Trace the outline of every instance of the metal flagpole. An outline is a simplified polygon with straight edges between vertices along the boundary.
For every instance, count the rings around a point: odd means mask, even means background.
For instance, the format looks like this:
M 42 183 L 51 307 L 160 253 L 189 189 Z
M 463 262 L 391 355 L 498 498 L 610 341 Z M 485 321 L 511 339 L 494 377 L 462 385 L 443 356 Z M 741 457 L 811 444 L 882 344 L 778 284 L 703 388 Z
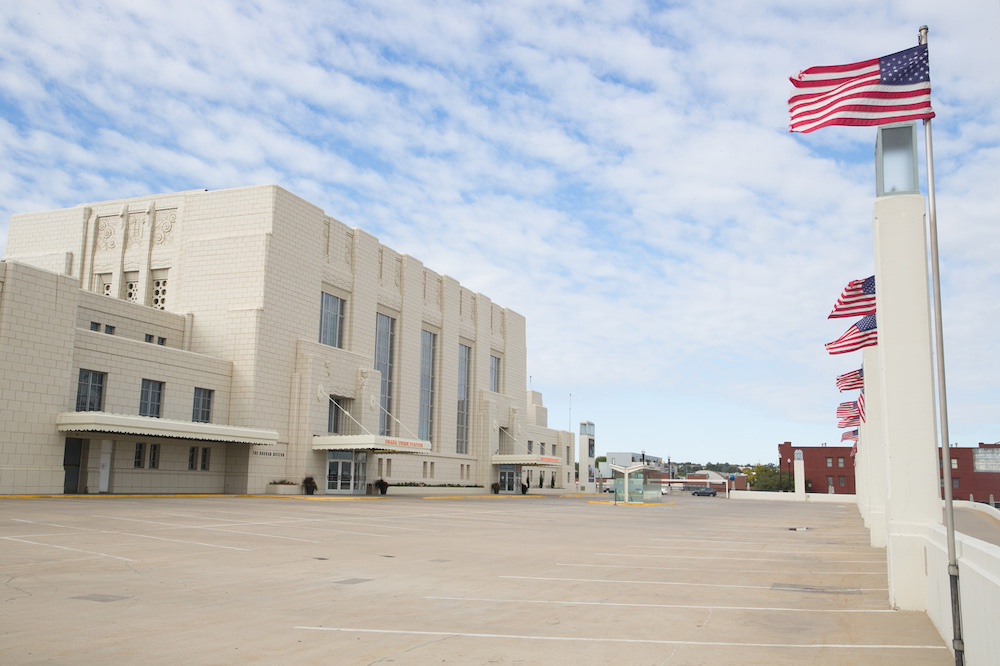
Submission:
M 931 118 L 924 119 L 928 192 L 928 200 L 932 282 L 935 318 L 935 330 L 941 447 L 941 461 L 944 503 L 944 519 L 946 531 L 953 625 L 953 646 L 956 666 L 964 666 L 964 646 L 962 631 L 959 573 L 956 555 L 949 427 L 947 407 L 940 277 L 934 180 Z M 919 28 L 918 44 L 926 45 L 929 28 L 925 25 Z

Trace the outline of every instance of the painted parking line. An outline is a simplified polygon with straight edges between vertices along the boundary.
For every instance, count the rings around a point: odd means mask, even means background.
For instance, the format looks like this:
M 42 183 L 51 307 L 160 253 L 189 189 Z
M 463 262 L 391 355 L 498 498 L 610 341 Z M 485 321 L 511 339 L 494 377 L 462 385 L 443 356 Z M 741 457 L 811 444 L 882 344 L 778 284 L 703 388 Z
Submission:
M 587 606 L 693 610 L 722 611 L 734 611 L 815 613 L 838 614 L 893 614 L 899 612 L 891 609 L 834 609 L 779 607 L 761 606 L 732 606 L 681 604 L 652 604 L 621 602 L 589 601 L 566 601 L 511 599 L 438 596 L 427 596 L 423 599 L 437 600 L 471 602 L 521 604 L 535 604 L 573 606 Z
M 139 562 L 135 560 L 129 558 L 121 557 L 99 552 L 92 551 L 32 541 L 31 540 L 12 537 L 0 537 L 5 540 L 19 542 L 39 546 L 52 548 L 87 554 L 129 562 Z
M 497 578 L 512 580 L 529 580 L 563 582 L 607 583 L 614 584 L 628 584 L 697 587 L 704 587 L 738 589 L 753 589 L 772 590 L 776 589 L 773 584 L 760 586 L 756 585 L 738 585 L 703 583 L 633 580 L 600 579 L 548 577 L 516 576 L 502 575 Z M 882 592 L 888 588 L 845 588 L 832 591 L 843 594 L 857 594 L 865 592 Z
M 558 563 L 554 566 L 571 567 L 610 568 L 615 569 L 681 571 L 689 572 L 696 571 L 710 572 L 714 574 L 788 574 L 792 573 L 814 575 L 831 575 L 854 576 L 860 575 L 881 576 L 887 576 L 885 571 L 874 572 L 852 571 L 791 571 L 787 569 L 770 570 L 766 569 L 720 569 L 716 567 L 709 567 L 701 568 L 688 566 L 682 567 L 666 567 L 604 564 L 576 563 Z
M 647 639 L 633 639 L 613 637 L 576 637 L 460 632 L 428 631 L 420 631 L 393 629 L 370 629 L 345 627 L 295 626 L 299 630 L 356 633 L 452 637 L 479 638 L 513 640 L 603 643 L 665 645 L 717 647 L 763 648 L 767 649 L 787 648 L 813 650 L 830 649 L 863 650 L 947 650 L 946 646 L 932 645 L 866 644 L 804 643 L 770 643 L 724 642 Z
M 163 541 L 208 547 L 222 549 L 233 550 L 245 552 L 251 552 L 251 549 L 228 546 L 185 540 L 173 539 L 148 535 L 122 532 L 112 531 L 101 531 L 102 534 L 119 535 Z
M 786 558 L 771 558 L 749 557 L 749 555 L 742 557 L 725 557 L 696 555 L 672 555 L 650 554 L 618 553 L 605 553 L 601 552 L 594 555 L 614 557 L 638 557 L 650 559 L 718 560 L 746 562 L 746 561 L 761 562 L 776 562 L 791 563 L 797 560 Z M 884 560 L 831 560 L 827 563 L 834 564 L 880 564 L 884 565 Z

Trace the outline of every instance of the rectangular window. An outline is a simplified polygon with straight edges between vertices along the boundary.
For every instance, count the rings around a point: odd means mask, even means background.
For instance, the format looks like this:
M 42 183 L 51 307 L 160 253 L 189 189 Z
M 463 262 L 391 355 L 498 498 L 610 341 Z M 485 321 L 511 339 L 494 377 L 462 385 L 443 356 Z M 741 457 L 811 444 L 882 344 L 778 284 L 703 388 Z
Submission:
M 840 487 L 845 487 L 846 483 L 846 479 L 843 475 L 838 477 L 838 482 Z
M 164 337 L 158 337 L 157 340 L 157 345 L 161 346 L 165 346 L 166 340 Z
M 103 396 L 105 384 L 106 373 L 83 369 L 79 369 L 78 388 L 76 404 L 76 411 L 101 411 L 103 406 Z
M 144 339 L 146 343 L 153 343 L 154 341 L 154 336 L 151 334 L 145 334 Z
M 566 451 L 564 461 L 567 465 L 570 461 L 571 453 L 571 447 L 567 445 L 566 447 Z
M 208 447 L 202 447 L 201 452 L 200 469 L 204 471 L 208 471 L 210 466 L 210 455 L 211 449 Z
M 321 322 L 319 343 L 339 348 L 343 348 L 343 332 L 345 308 L 346 302 L 342 299 L 324 292 L 321 295 Z
M 90 330 L 92 331 L 99 332 L 101 327 L 100 323 L 98 322 L 90 322 Z
M 135 443 L 134 460 L 133 468 L 143 468 L 145 463 L 145 447 L 144 443 Z
M 540 442 L 539 445 L 540 456 L 545 456 L 545 453 L 546 447 L 545 443 Z
M 197 470 L 198 454 L 198 447 L 189 447 L 188 470 Z
M 954 478 L 952 479 L 953 489 L 959 489 L 960 485 L 960 479 L 958 478 Z
M 829 469 L 833 467 L 833 460 L 831 457 L 827 457 L 826 460 L 826 465 Z
M 353 401 L 349 398 L 334 396 L 330 396 L 328 406 L 328 433 L 333 434 L 347 435 L 352 434 L 351 421 L 350 413 Z
M 834 484 L 834 479 L 832 476 L 828 476 L 827 479 L 827 486 L 831 488 Z
M 527 444 L 527 451 L 530 455 L 533 451 L 533 441 L 528 439 Z
M 500 393 L 501 391 L 501 361 L 499 357 L 491 355 L 490 358 L 490 381 L 489 390 L 493 392 Z
M 422 466 L 422 478 L 427 478 L 428 476 L 428 463 L 427 461 L 423 461 Z
M 392 432 L 392 422 L 393 364 L 395 319 L 386 315 L 377 313 L 376 332 L 375 369 L 381 373 L 380 395 L 379 434 L 383 436 L 390 436 Z
M 435 462 L 431 461 L 430 464 L 430 478 L 435 478 Z
M 161 414 L 162 399 L 164 382 L 146 379 L 142 379 L 140 398 L 139 415 L 142 416 L 159 418 Z
M 386 461 L 386 472 L 385 476 L 387 477 L 391 477 L 392 473 L 391 458 L 387 458 Z
M 114 326 L 110 325 L 105 325 L 104 330 L 105 333 L 110 335 L 114 335 L 116 330 Z
M 838 460 L 838 467 L 840 468 L 844 468 L 845 466 L 845 460 L 843 457 L 839 457 Z
M 958 462 L 957 458 L 951 458 L 951 467 L 954 471 L 958 469 Z
M 195 387 L 194 392 L 192 418 L 193 422 L 211 423 L 211 410 L 214 391 L 209 389 Z
M 418 439 L 432 441 L 433 437 L 433 418 L 434 404 L 436 341 L 437 335 L 424 329 L 421 333 L 421 352 Z
M 151 443 L 149 447 L 149 463 L 148 467 L 151 469 L 158 469 L 159 457 L 159 443 Z
M 471 347 L 461 344 L 459 345 L 458 378 L 457 421 L 456 444 L 456 454 L 467 454 L 469 441 L 470 393 L 471 367 Z

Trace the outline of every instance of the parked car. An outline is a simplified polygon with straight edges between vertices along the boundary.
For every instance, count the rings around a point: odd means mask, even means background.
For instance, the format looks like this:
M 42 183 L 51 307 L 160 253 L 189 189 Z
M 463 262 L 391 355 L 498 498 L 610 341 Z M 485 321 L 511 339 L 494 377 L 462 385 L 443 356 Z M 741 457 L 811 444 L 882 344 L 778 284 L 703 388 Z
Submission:
M 692 491 L 692 495 L 697 496 L 716 496 L 718 492 L 714 489 L 709 487 L 697 487 Z

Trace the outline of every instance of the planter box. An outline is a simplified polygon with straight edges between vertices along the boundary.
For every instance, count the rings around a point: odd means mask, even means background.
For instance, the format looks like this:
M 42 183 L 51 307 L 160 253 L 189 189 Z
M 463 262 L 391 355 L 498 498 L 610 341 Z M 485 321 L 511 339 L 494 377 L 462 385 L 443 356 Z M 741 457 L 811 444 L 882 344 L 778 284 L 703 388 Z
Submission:
M 394 486 L 390 485 L 386 496 L 398 495 L 413 496 L 447 496 L 470 495 L 478 495 L 491 494 L 492 491 L 488 488 L 448 487 L 424 486 Z M 376 489 L 372 494 L 379 495 Z
M 268 484 L 266 488 L 266 494 L 283 495 L 297 495 L 302 493 L 299 485 L 295 484 L 291 485 L 287 484 Z

